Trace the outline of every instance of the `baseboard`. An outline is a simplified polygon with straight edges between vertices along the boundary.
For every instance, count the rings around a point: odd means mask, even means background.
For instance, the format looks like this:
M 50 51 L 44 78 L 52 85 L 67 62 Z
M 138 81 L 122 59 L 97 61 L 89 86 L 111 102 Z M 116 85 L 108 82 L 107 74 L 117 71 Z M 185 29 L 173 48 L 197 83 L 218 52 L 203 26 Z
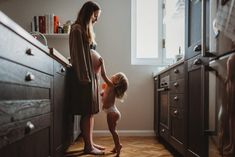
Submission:
M 155 136 L 155 134 L 154 130 L 119 130 L 117 131 L 119 135 L 120 136 Z M 111 135 L 109 131 L 107 130 L 94 130 L 93 133 L 94 136 L 109 136 Z

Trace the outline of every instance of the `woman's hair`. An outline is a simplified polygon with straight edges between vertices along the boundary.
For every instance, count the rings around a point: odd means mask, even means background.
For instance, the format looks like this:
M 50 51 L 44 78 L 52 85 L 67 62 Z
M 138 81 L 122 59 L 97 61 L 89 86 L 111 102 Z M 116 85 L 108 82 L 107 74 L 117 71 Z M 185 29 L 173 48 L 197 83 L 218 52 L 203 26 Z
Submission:
M 115 74 L 115 79 L 118 81 L 113 82 L 114 84 L 115 91 L 116 97 L 121 99 L 125 94 L 126 91 L 129 85 L 129 83 L 127 78 L 125 74 L 121 72 Z
M 86 40 L 89 44 L 93 43 L 96 44 L 95 39 L 95 35 L 93 30 L 93 26 L 91 22 L 90 23 L 91 17 L 92 15 L 95 11 L 100 10 L 100 6 L 96 3 L 92 1 L 87 1 L 82 7 L 79 12 L 77 18 L 75 22 L 75 24 L 80 24 L 82 28 L 83 35 L 84 35 Z

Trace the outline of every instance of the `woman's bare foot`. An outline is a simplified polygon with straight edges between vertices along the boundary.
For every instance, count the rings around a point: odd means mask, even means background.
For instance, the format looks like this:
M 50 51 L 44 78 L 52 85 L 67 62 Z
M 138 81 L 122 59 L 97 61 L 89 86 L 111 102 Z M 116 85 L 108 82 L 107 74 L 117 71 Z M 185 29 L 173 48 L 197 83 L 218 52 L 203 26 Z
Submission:
M 105 150 L 105 147 L 97 144 L 93 143 L 93 146 L 98 149 L 101 150 Z
M 119 157 L 121 149 L 122 149 L 122 145 L 120 143 L 120 145 L 116 147 L 116 153 L 117 153 L 116 157 Z
M 87 154 L 99 155 L 103 155 L 106 153 L 94 147 L 90 150 L 88 149 L 84 149 L 84 153 Z

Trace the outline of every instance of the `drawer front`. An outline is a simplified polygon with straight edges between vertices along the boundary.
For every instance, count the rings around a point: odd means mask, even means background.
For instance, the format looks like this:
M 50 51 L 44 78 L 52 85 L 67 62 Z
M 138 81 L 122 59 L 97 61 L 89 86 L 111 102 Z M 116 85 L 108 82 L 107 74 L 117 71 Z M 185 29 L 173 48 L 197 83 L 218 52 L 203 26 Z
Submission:
M 173 93 L 184 93 L 184 87 L 185 89 L 184 83 L 184 79 L 181 79 L 174 81 L 170 83 L 170 92 Z
M 24 39 L 7 28 L 0 24 L 0 30 L 1 34 L 0 39 L 0 57 L 5 58 L 24 65 L 44 72 L 52 75 L 53 73 L 53 60 L 45 53 Z
M 57 74 L 65 75 L 67 71 L 66 67 L 61 64 L 58 62 L 54 60 L 54 73 L 59 73 Z
M 31 86 L 35 86 L 39 87 L 50 88 L 51 86 L 52 77 L 51 76 L 40 72 L 14 63 L 0 58 L 0 81 L 2 82 L 18 84 L 26 85 Z
M 178 79 L 184 78 L 184 64 L 180 64 L 182 65 L 177 66 L 172 69 L 171 68 L 170 75 L 170 80 L 172 81 Z
M 160 136 L 166 140 L 167 142 L 169 139 L 169 130 L 163 126 L 161 125 L 160 124 L 160 128 L 159 132 Z
M 51 118 L 51 114 L 45 114 L 40 116 L 39 116 L 25 120 L 16 122 L 14 123 L 9 123 L 0 127 L 0 148 L 1 148 L 6 145 L 10 144 L 19 140 L 23 138 L 41 130 L 50 126 Z
M 184 107 L 184 94 L 179 94 L 171 93 L 170 96 L 170 106 L 182 108 Z

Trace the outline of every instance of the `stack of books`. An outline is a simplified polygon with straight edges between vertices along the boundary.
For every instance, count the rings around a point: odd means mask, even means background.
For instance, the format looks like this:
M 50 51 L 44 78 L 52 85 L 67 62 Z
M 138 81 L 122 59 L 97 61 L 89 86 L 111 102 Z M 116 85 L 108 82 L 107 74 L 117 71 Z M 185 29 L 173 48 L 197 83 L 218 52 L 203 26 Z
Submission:
M 34 16 L 32 21 L 31 24 L 31 31 L 34 32 L 39 32 L 45 34 L 51 34 L 58 33 L 59 22 L 59 18 L 53 14 L 46 14 L 43 16 Z

